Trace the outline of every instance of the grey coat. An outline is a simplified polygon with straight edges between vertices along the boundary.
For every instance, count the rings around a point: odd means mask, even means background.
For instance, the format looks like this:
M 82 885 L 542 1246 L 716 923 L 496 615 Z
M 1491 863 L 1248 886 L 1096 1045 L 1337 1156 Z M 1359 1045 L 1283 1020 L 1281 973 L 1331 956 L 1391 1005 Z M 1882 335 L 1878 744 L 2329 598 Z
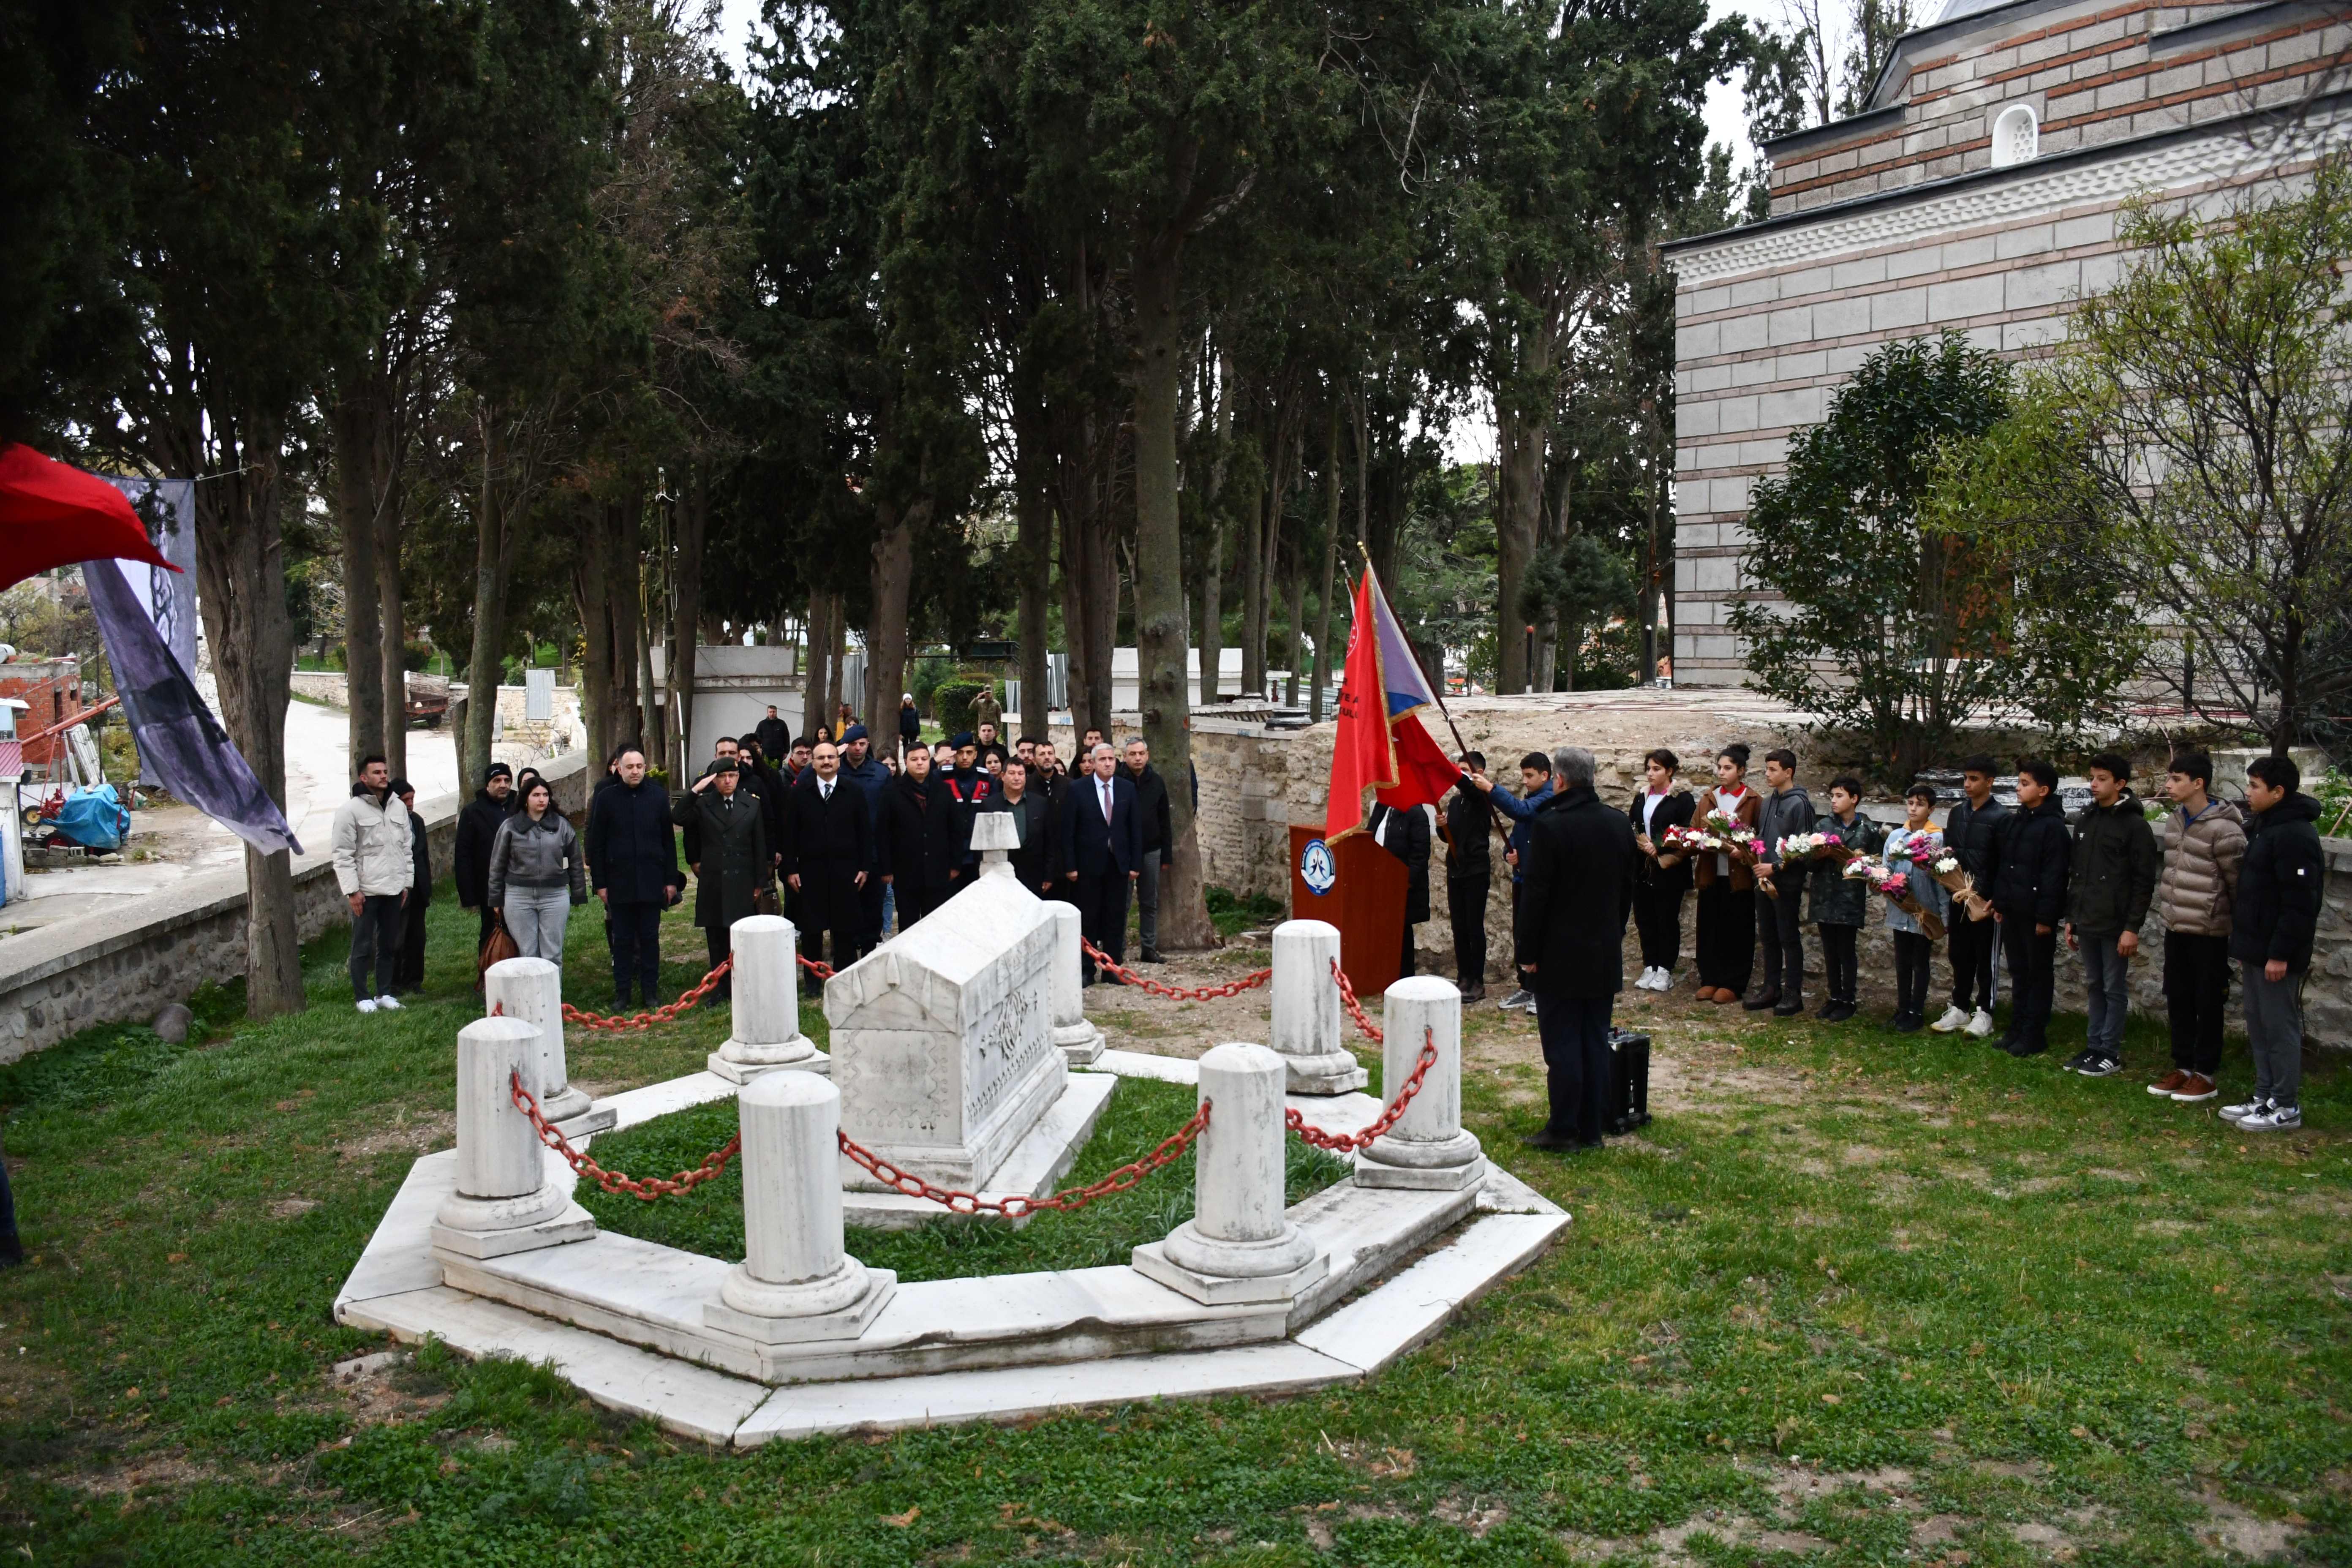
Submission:
M 487 902 L 492 907 L 502 907 L 508 886 L 544 889 L 570 886 L 572 904 L 583 904 L 587 897 L 584 871 L 577 833 L 562 813 L 550 808 L 535 825 L 525 812 L 509 816 L 501 824 L 493 841 L 487 883 Z
M 1869 900 L 1874 896 L 1864 880 L 1844 877 L 1844 867 L 1825 861 L 1815 863 L 1811 879 L 1809 919 L 1823 924 L 1859 927 L 1865 923 Z M 1839 823 L 1832 815 L 1820 817 L 1808 831 L 1837 834 L 1844 847 L 1874 858 L 1885 843 L 1885 834 L 1873 820 L 1858 812 L 1852 824 Z

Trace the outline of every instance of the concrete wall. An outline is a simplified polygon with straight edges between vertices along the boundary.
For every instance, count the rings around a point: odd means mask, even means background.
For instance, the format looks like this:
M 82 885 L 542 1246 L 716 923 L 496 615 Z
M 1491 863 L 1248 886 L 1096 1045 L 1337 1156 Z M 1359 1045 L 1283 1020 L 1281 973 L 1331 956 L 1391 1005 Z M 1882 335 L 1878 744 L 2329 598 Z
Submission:
M 97 1024 L 147 1020 L 170 1003 L 185 1000 L 202 983 L 232 979 L 245 973 L 247 896 L 242 869 L 195 877 L 174 891 L 138 901 L 143 918 L 133 925 L 110 927 L 98 915 L 42 928 L 0 942 L 0 1061 L 10 1061 Z M 351 918 L 333 875 L 331 854 L 323 843 L 293 865 L 299 930 L 305 942 Z M 445 796 L 417 804 L 428 833 L 436 880 L 450 872 L 457 798 Z M 544 764 L 568 810 L 585 805 L 584 759 L 576 753 Z

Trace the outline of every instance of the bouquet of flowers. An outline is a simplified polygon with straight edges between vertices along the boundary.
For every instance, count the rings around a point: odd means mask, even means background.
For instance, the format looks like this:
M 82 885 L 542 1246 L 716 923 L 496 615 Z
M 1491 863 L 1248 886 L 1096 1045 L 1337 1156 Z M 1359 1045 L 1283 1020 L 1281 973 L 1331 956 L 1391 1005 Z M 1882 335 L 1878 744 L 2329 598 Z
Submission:
M 1932 853 L 1915 854 L 1913 858 L 1928 870 L 1936 882 L 1952 892 L 1957 900 L 1967 910 L 1971 921 L 1981 921 L 1989 917 L 1990 910 L 1989 900 L 1976 889 L 1969 876 L 1961 868 L 1956 856 L 1938 842 L 1933 843 Z
M 1845 845 L 1839 835 L 1832 831 L 1786 836 L 1776 846 L 1780 865 L 1788 866 L 1816 860 L 1840 865 L 1850 863 L 1858 853 Z
M 1910 887 L 1910 860 L 1898 854 L 1898 864 L 1884 865 L 1857 858 L 1847 865 L 1844 875 L 1866 881 L 1921 924 L 1922 931 L 1931 940 L 1941 940 L 1946 930 L 1937 916 L 1919 902 Z

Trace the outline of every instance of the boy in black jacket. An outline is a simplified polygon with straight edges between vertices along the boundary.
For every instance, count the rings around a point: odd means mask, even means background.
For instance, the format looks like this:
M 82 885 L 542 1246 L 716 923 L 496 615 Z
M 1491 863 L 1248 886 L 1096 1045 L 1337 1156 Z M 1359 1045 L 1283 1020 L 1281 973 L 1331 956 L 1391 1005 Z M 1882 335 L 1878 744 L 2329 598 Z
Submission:
M 1949 926 L 1948 954 L 1954 976 L 1950 1006 L 1928 1029 L 1942 1034 L 1962 1031 L 1982 1039 L 1993 1032 L 1994 961 L 2000 927 L 1958 917 Z M 1992 795 L 1998 766 L 1990 755 L 1978 752 L 1963 762 L 1964 797 L 1950 808 L 1944 829 L 1945 844 L 1981 894 L 1990 889 L 2000 831 L 2011 814 Z
M 2028 758 L 2018 764 L 2018 810 L 2011 815 L 1998 837 L 1990 900 L 2000 927 L 2003 958 L 2012 979 L 2011 1027 L 1995 1044 L 2018 1058 L 2047 1051 L 2046 1030 L 2052 1008 L 2057 931 L 2066 909 L 2072 837 L 2062 806 L 2055 795 L 2057 772 L 2048 761 Z
M 2245 1131 L 2294 1131 L 2302 1127 L 2299 1095 L 2303 1027 L 2298 993 L 2311 959 L 2325 878 L 2325 859 L 2315 826 L 2320 803 L 2299 792 L 2300 769 L 2289 757 L 2265 756 L 2250 764 L 2246 798 L 2254 826 L 2241 866 L 2230 941 L 2231 955 L 2241 963 L 2246 1026 L 2257 1077 L 2252 1101 L 2223 1108 L 2222 1117 Z

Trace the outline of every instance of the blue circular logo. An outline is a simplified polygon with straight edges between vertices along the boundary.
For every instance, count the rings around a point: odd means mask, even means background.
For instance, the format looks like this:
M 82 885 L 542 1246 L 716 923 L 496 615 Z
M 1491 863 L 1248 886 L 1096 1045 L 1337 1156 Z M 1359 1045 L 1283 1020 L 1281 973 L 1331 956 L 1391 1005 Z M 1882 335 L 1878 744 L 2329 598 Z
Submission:
M 1318 897 L 1328 893 L 1336 882 L 1336 867 L 1330 849 L 1322 838 L 1307 841 L 1302 852 L 1300 861 L 1300 875 L 1307 889 Z

